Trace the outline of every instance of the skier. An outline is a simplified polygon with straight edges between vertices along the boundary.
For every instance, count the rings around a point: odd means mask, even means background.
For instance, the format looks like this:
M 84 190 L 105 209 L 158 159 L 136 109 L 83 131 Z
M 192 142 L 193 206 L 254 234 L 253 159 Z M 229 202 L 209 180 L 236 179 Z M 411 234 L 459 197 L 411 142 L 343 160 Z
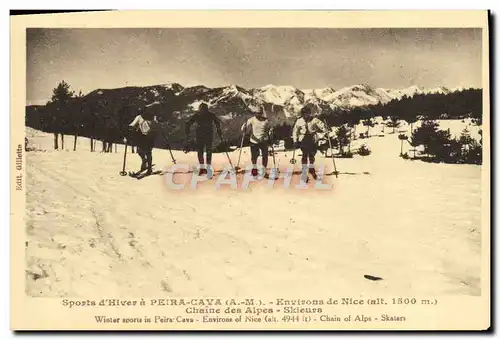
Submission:
M 260 153 L 262 157 L 262 165 L 266 170 L 267 168 L 268 158 L 269 136 L 271 132 L 268 119 L 264 114 L 263 106 L 254 112 L 254 116 L 248 119 L 241 128 L 244 135 L 251 133 L 250 141 L 252 168 L 251 173 L 255 178 L 258 174 L 257 165 L 257 160 Z M 263 176 L 267 177 L 267 169 Z
M 319 139 L 318 133 L 320 132 L 327 133 L 327 129 L 322 121 L 316 117 L 312 117 L 311 107 L 307 105 L 301 109 L 301 117 L 296 122 L 293 128 L 292 135 L 295 148 L 300 148 L 302 152 L 302 157 L 301 161 L 302 165 L 302 175 L 307 177 L 307 168 L 309 168 L 309 172 L 315 180 L 317 178 L 316 173 L 314 168 L 315 156 L 317 152 Z
M 145 175 L 149 175 L 152 174 L 152 150 L 154 146 L 157 129 L 157 122 L 156 117 L 154 117 L 149 113 L 139 108 L 138 110 L 138 114 L 129 125 L 129 137 L 137 147 L 137 152 L 142 161 L 140 170 L 133 175 L 137 175 L 147 170 Z
M 186 143 L 185 150 L 188 150 L 188 142 L 190 130 L 193 123 L 197 123 L 196 134 L 196 149 L 200 166 L 199 173 L 201 175 L 208 174 L 207 169 L 211 169 L 212 153 L 213 131 L 213 125 L 215 124 L 219 136 L 221 136 L 221 129 L 220 125 L 221 123 L 218 117 L 208 109 L 208 106 L 205 102 L 199 105 L 198 111 L 185 123 Z M 204 149 L 206 152 L 206 163 L 204 157 Z

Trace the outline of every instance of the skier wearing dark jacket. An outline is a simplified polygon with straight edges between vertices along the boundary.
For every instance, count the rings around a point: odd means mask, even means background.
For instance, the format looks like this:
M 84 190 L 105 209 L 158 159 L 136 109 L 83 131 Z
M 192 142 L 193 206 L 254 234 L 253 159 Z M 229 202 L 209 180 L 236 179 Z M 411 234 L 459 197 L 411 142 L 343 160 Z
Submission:
M 213 125 L 215 125 L 218 133 L 221 134 L 220 121 L 213 113 L 208 110 L 208 105 L 204 103 L 201 103 L 198 110 L 185 124 L 186 142 L 186 150 L 187 148 L 187 141 L 189 138 L 190 129 L 193 124 L 196 123 L 196 148 L 198 156 L 198 159 L 200 166 L 199 174 L 206 174 L 207 170 L 206 167 L 211 167 L 212 153 L 213 131 Z M 206 164 L 204 157 L 204 149 L 206 152 Z

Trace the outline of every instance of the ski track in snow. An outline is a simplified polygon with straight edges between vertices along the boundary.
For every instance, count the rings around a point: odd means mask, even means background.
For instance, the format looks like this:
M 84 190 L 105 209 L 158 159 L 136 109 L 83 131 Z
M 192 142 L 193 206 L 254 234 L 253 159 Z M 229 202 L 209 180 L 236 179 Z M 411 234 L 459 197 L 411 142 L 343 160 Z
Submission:
M 89 153 L 89 140 L 79 137 L 77 151 L 52 151 L 53 136 L 26 128 L 30 144 L 43 151 L 27 152 L 26 271 L 26 293 L 32 296 L 60 296 L 79 297 L 92 296 L 97 291 L 103 296 L 226 296 L 328 296 L 334 294 L 399 295 L 480 294 L 481 183 L 479 166 L 435 164 L 399 159 L 400 140 L 386 128 L 386 136 L 354 140 L 352 150 L 366 142 L 373 152 L 370 156 L 336 160 L 340 177 L 330 176 L 334 189 L 327 192 L 269 189 L 260 183 L 251 185 L 249 190 L 215 190 L 215 180 L 203 184 L 200 191 L 173 191 L 166 188 L 163 176 L 153 176 L 138 180 L 117 174 L 122 168 L 123 146 L 118 146 L 118 154 Z M 153 158 L 158 170 L 171 164 L 168 151 L 154 149 Z M 196 154 L 173 151 L 179 163 L 196 164 Z M 458 134 L 465 124 L 458 121 L 447 121 L 442 126 Z M 127 170 L 139 169 L 139 156 L 128 153 Z M 289 166 L 290 152 L 278 152 L 276 157 L 282 167 Z M 331 172 L 331 160 L 318 153 L 317 164 L 325 164 Z M 214 154 L 214 164 L 225 165 L 227 161 L 225 154 Z M 249 162 L 250 151 L 245 147 L 242 157 L 243 166 Z M 73 150 L 73 137 L 65 136 L 66 148 Z M 376 282 L 365 279 L 363 275 L 373 275 L 384 279 Z M 381 125 L 369 129 L 373 135 L 379 134 Z M 234 165 L 238 157 L 238 150 L 230 153 Z M 358 125 L 356 132 L 363 132 L 367 129 Z M 300 150 L 295 156 L 300 161 Z

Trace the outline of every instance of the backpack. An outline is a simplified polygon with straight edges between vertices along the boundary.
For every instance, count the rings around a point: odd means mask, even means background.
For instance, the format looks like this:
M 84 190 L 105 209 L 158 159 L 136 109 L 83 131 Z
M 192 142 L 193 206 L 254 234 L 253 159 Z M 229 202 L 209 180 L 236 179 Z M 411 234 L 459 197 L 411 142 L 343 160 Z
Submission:
M 144 136 L 152 135 L 156 133 L 156 130 L 157 122 L 153 120 L 147 119 L 143 119 L 143 120 L 139 125 L 139 129 Z
M 144 119 L 140 124 L 139 126 L 140 130 L 143 135 L 149 135 L 152 129 L 152 122 L 149 120 Z

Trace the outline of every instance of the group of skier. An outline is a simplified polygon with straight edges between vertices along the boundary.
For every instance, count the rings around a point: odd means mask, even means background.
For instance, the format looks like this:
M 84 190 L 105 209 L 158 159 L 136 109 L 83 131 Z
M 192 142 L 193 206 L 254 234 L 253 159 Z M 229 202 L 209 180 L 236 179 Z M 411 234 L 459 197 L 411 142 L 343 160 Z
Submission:
M 213 170 L 211 166 L 214 128 L 222 141 L 221 121 L 214 113 L 210 111 L 207 104 L 201 103 L 198 109 L 185 123 L 185 131 L 186 141 L 185 152 L 189 151 L 188 142 L 192 124 L 196 125 L 195 135 L 196 139 L 195 148 L 197 152 L 199 167 L 198 174 L 212 176 Z M 306 105 L 301 109 L 300 114 L 293 127 L 292 136 L 294 148 L 302 151 L 301 161 L 303 173 L 308 171 L 316 179 L 316 173 L 314 168 L 315 156 L 317 152 L 320 133 L 328 134 L 328 129 L 322 121 L 312 115 L 312 108 Z M 249 135 L 250 139 L 251 160 L 252 164 L 251 174 L 255 177 L 259 175 L 257 164 L 259 156 L 261 157 L 262 169 L 267 169 L 270 147 L 273 142 L 273 130 L 262 106 L 254 111 L 254 115 L 241 126 L 242 140 Z M 148 175 L 152 174 L 152 151 L 158 130 L 158 123 L 155 116 L 146 110 L 139 110 L 138 114 L 129 125 L 129 138 L 137 147 L 137 152 L 142 161 L 141 169 L 133 175 L 141 174 Z M 268 178 L 267 170 L 262 176 Z

